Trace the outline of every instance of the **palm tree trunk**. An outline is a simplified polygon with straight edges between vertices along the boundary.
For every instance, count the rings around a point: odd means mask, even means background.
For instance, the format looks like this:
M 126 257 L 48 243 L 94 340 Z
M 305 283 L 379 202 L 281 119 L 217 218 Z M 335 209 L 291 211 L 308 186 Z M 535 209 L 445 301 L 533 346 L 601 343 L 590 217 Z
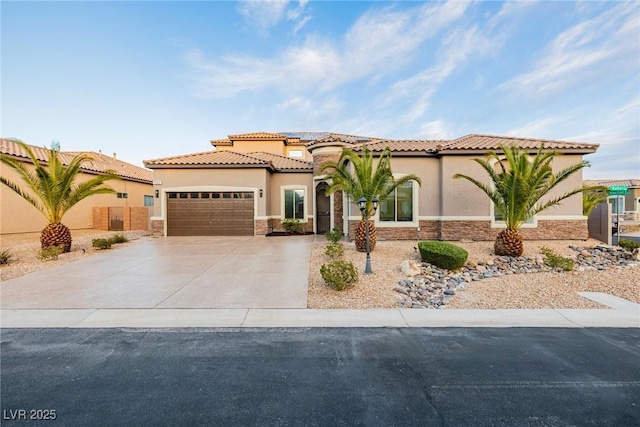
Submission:
M 355 238 L 356 250 L 360 252 L 366 252 L 366 225 L 364 219 L 357 226 L 355 232 Z M 369 249 L 371 253 L 375 248 L 377 239 L 377 235 L 375 226 L 372 220 L 369 220 L 369 238 L 370 240 Z
M 70 229 L 61 223 L 50 223 L 42 230 L 40 240 L 42 249 L 46 249 L 55 246 L 62 246 L 64 252 L 70 252 L 72 240 Z
M 500 232 L 496 238 L 494 245 L 494 253 L 499 256 L 505 256 L 518 257 L 523 254 L 523 239 L 521 234 L 516 230 L 507 229 Z

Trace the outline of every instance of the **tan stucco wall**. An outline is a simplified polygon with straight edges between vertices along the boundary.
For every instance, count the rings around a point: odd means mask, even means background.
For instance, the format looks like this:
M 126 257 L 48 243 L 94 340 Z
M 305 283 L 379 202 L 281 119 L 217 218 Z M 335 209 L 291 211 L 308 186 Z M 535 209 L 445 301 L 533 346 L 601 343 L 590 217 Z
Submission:
M 394 174 L 414 174 L 421 178 L 422 184 L 418 189 L 418 205 L 419 207 L 418 216 L 435 216 L 439 215 L 439 193 L 440 183 L 439 164 L 438 159 L 421 157 L 420 158 L 392 157 L 392 170 Z
M 267 211 L 266 200 L 268 200 L 269 178 L 269 174 L 265 168 L 248 168 L 246 169 L 158 169 L 154 171 L 154 181 L 159 181 L 163 184 L 154 185 L 154 189 L 162 191 L 174 188 L 191 188 L 195 190 L 207 187 L 236 187 L 256 189 L 263 189 L 263 198 L 257 197 L 257 216 L 265 216 Z M 158 217 L 162 216 L 162 206 L 160 202 L 162 198 L 161 196 L 154 205 L 153 216 Z
M 271 176 L 270 197 L 269 202 L 270 208 L 269 215 L 273 217 L 279 217 L 283 214 L 281 213 L 282 193 L 281 188 L 285 186 L 306 186 L 305 201 L 306 216 L 314 216 L 314 205 L 313 201 L 315 188 L 313 184 L 313 178 L 311 173 L 276 173 Z
M 117 192 L 128 193 L 128 198 L 119 200 L 115 194 L 92 196 L 80 202 L 68 211 L 61 222 L 71 229 L 90 229 L 93 225 L 93 207 L 125 206 L 138 207 L 144 206 L 144 195 L 153 195 L 152 185 L 143 183 L 121 180 L 107 181 L 106 185 L 112 188 Z M 47 221 L 40 212 L 10 189 L 4 185 L 0 185 L 0 234 L 6 234 L 32 232 L 39 232 L 47 225 Z M 22 180 L 8 167 L 2 166 L 1 172 L 3 176 L 24 188 Z M 82 174 L 78 178 L 80 182 L 85 182 L 96 175 Z
M 312 161 L 312 156 L 303 145 L 293 145 L 287 146 L 281 141 L 244 140 L 240 141 L 234 141 L 232 146 L 217 146 L 216 151 L 232 151 L 241 153 L 264 152 L 289 157 L 289 150 L 302 150 L 303 154 L 303 157 L 293 157 L 300 160 Z
M 485 183 L 489 183 L 488 176 L 482 167 L 473 161 L 474 156 L 445 156 L 441 158 L 442 172 L 442 216 L 489 216 L 491 212 L 490 202 L 486 194 L 465 179 L 453 179 L 453 175 L 457 173 L 463 173 Z M 582 195 L 577 195 L 563 201 L 561 205 L 550 208 L 540 213 L 537 217 L 550 216 L 582 216 Z M 578 171 L 561 184 L 546 197 L 542 199 L 542 202 L 558 196 L 582 185 L 582 171 Z M 563 168 L 581 161 L 583 156 L 577 155 L 558 155 L 554 161 L 553 168 L 556 173 Z
M 265 152 L 282 156 L 286 156 L 284 143 L 281 141 L 256 141 L 244 140 L 242 141 L 234 141 L 232 146 L 222 146 L 216 147 L 217 150 L 222 151 L 232 151 L 240 153 Z

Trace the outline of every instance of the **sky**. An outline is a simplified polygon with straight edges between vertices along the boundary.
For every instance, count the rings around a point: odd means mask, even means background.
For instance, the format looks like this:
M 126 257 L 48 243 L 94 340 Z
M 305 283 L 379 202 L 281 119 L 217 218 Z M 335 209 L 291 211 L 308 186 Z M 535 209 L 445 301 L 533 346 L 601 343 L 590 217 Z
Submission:
M 64 151 L 100 151 L 141 167 L 143 160 L 211 150 L 210 140 L 241 133 L 310 131 L 343 133 L 393 139 L 454 139 L 472 133 L 600 143 L 597 153 L 584 157 L 592 164 L 583 174 L 586 179 L 640 179 L 640 2 L 499 1 L 398 2 L 376 1 L 118 1 L 43 1 L 2 1 L 0 5 L 1 35 L 1 135 L 48 148 L 56 140 Z

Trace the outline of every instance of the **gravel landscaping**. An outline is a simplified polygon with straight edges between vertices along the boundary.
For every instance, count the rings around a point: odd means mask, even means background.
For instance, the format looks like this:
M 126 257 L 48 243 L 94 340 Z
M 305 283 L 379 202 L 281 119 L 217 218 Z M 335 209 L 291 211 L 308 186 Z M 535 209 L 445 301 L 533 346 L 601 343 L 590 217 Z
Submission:
M 379 241 L 375 250 L 371 255 L 374 274 L 364 275 L 365 254 L 356 252 L 353 243 L 345 242 L 345 260 L 353 262 L 361 273 L 357 285 L 340 292 L 335 291 L 325 285 L 319 273 L 320 266 L 329 260 L 324 254 L 325 241 L 318 235 L 312 248 L 308 304 L 309 308 L 455 308 L 478 308 L 489 309 L 512 308 L 608 308 L 577 295 L 581 291 L 603 292 L 640 303 L 640 283 L 638 263 L 616 248 L 606 248 L 598 240 L 576 241 L 526 241 L 523 258 L 510 260 L 492 255 L 493 242 L 453 242 L 469 252 L 468 265 L 454 274 L 423 263 L 420 275 L 409 278 L 400 271 L 400 264 L 405 260 L 421 261 L 416 249 L 417 242 L 405 241 Z M 549 248 L 559 255 L 572 258 L 576 264 L 576 271 L 560 272 L 543 265 L 541 247 Z

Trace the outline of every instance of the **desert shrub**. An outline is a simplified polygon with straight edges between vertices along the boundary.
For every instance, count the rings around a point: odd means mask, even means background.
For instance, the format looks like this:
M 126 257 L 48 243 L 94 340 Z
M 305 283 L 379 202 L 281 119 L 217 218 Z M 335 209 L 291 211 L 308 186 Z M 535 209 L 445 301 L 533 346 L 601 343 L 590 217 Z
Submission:
M 128 238 L 123 234 L 116 234 L 109 239 L 112 243 L 113 244 L 119 244 L 128 242 Z
M 326 283 L 328 285 L 339 291 L 358 281 L 358 273 L 353 263 L 342 260 L 334 260 L 322 265 L 320 271 L 323 279 Z
M 287 233 L 300 234 L 303 232 L 303 227 L 299 219 L 286 219 L 282 221 L 282 225 Z
M 574 261 L 570 258 L 564 257 L 557 254 L 550 249 L 546 247 L 542 247 L 541 250 L 545 256 L 543 260 L 544 264 L 550 267 L 555 268 L 560 268 L 564 271 L 572 271 L 574 268 Z
M 331 258 L 338 258 L 343 256 L 344 254 L 344 246 L 342 243 L 338 242 L 332 242 L 327 245 L 325 249 L 325 255 L 326 255 Z
M 40 250 L 39 253 L 39 258 L 44 261 L 50 260 L 54 260 L 58 259 L 58 256 L 64 252 L 64 245 L 58 245 L 56 246 L 52 246 L 45 249 Z
M 436 241 L 423 241 L 418 243 L 418 247 L 420 251 L 422 261 L 427 262 L 438 267 L 450 270 L 455 270 L 461 268 L 466 262 L 469 253 L 464 249 L 458 246 L 446 242 Z
M 0 265 L 3 265 L 8 264 L 12 256 L 9 249 L 5 249 L 0 252 Z
M 325 236 L 328 241 L 332 243 L 336 243 L 340 241 L 342 237 L 342 231 L 339 229 L 334 227 L 330 232 L 325 233 Z
M 619 246 L 625 250 L 631 252 L 633 252 L 635 249 L 640 248 L 640 244 L 634 241 L 627 239 L 620 239 L 618 242 L 618 246 Z
M 100 249 L 110 249 L 112 245 L 112 243 L 111 239 L 101 238 L 95 238 L 97 239 L 92 239 L 92 247 Z

